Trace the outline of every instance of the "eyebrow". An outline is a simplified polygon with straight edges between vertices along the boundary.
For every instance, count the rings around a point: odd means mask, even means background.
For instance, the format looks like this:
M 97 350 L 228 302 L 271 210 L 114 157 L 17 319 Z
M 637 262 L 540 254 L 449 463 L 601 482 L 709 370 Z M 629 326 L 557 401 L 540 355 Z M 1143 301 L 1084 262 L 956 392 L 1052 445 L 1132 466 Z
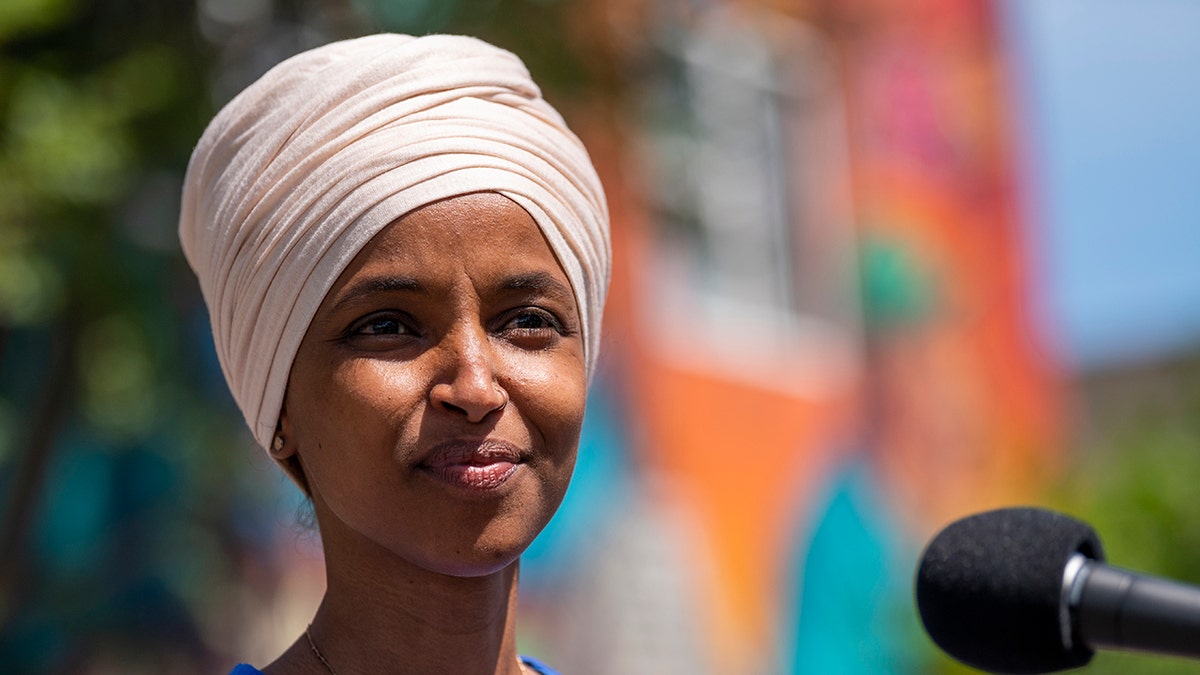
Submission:
M 512 276 L 506 279 L 500 287 L 504 290 L 530 290 L 560 300 L 574 302 L 574 295 L 570 289 L 547 272 L 531 272 Z
M 340 309 L 364 298 L 380 293 L 400 291 L 423 293 L 427 290 L 419 281 L 410 277 L 376 277 L 363 280 L 351 286 L 343 292 L 341 296 L 333 306 L 331 311 Z

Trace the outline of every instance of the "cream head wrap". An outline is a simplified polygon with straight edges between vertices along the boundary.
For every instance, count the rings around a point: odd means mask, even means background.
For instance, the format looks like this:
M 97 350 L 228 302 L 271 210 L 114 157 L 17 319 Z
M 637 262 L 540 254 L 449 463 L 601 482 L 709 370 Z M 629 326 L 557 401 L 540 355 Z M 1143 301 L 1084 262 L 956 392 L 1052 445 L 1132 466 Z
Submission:
M 191 157 L 184 186 L 179 229 L 183 250 L 196 275 L 209 310 L 217 354 L 230 389 L 258 443 L 267 448 L 275 432 L 293 359 L 319 304 L 345 267 L 376 233 L 406 213 L 437 200 L 480 191 L 498 191 L 524 208 L 536 221 L 570 280 L 579 309 L 589 378 L 594 369 L 610 262 L 607 207 L 599 180 L 583 146 L 541 94 L 518 57 L 474 38 L 455 36 L 376 35 L 326 45 L 284 60 L 236 97 L 210 123 Z

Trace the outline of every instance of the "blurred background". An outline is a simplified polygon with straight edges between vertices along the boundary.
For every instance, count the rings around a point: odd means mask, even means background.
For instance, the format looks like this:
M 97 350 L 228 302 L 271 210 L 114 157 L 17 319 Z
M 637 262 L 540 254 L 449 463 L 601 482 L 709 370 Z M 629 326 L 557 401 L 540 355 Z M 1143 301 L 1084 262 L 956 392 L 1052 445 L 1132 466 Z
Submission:
M 1115 564 L 1200 583 L 1200 263 L 1200 3 L 1171 0 L 6 0 L 0 1 L 0 671 L 7 673 L 223 673 L 240 660 L 265 665 L 303 630 L 324 588 L 318 540 L 300 495 L 254 444 L 221 380 L 200 295 L 175 241 L 179 191 L 189 152 L 209 118 L 235 93 L 283 57 L 331 40 L 379 31 L 472 33 L 516 52 L 589 147 L 609 193 L 616 260 L 600 372 L 593 388 L 575 481 L 561 511 L 523 559 L 520 646 L 568 673 L 964 673 L 925 638 L 911 603 L 912 572 L 924 542 L 951 519 L 993 506 L 1035 503 L 1061 509 L 1096 525 Z M 1087 673 L 1193 673 L 1194 663 L 1101 653 Z

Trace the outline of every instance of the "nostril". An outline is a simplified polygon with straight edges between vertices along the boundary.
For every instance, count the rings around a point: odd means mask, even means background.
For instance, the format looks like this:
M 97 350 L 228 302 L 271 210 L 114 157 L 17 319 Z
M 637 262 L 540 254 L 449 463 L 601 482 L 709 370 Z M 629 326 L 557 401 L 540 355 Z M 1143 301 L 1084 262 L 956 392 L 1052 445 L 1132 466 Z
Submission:
M 467 413 L 466 409 L 444 400 L 440 402 L 443 407 L 447 410 L 451 412 L 465 414 Z

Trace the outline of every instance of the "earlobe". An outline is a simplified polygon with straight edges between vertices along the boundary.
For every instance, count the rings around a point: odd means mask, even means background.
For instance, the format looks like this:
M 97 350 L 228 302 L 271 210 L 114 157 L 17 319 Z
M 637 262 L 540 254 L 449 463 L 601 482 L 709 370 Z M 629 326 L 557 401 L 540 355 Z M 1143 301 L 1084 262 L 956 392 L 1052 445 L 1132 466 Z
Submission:
M 288 459 L 295 454 L 294 448 L 289 444 L 281 433 L 277 433 L 273 438 L 271 447 L 269 451 L 270 456 L 277 461 L 283 461 Z
M 294 455 L 295 451 L 294 446 L 287 441 L 288 437 L 284 430 L 287 425 L 287 418 L 286 411 L 281 413 L 269 450 L 269 453 L 272 458 L 278 461 L 284 460 Z

